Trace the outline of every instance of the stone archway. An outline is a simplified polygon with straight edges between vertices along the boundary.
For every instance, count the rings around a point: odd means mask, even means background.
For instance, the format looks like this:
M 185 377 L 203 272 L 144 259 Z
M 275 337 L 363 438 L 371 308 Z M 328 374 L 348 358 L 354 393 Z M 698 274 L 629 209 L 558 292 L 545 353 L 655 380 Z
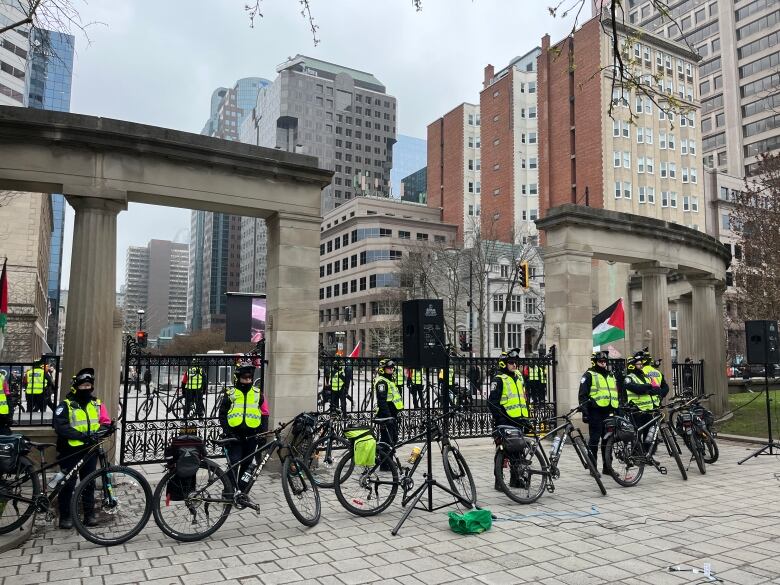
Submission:
M 318 168 L 316 157 L 259 147 L 162 128 L 97 117 L 15 107 L 0 107 L 0 189 L 45 193 L 63 193 L 76 210 L 63 373 L 64 381 L 86 364 L 95 366 L 98 386 L 117 379 L 119 355 L 114 340 L 114 324 L 117 214 L 131 202 L 222 212 L 266 219 L 268 228 L 267 331 L 270 364 L 267 379 L 273 416 L 283 419 L 314 407 L 317 387 L 318 325 L 317 307 L 321 189 L 329 184 L 333 172 Z M 106 393 L 106 403 L 119 397 Z M 116 404 L 107 404 L 112 413 Z
M 546 242 L 542 248 L 545 267 L 546 318 L 551 334 L 550 343 L 558 344 L 558 405 L 565 412 L 576 404 L 580 376 L 589 367 L 592 348 L 592 260 L 601 260 L 627 264 L 641 276 L 641 336 L 654 356 L 663 358 L 662 367 L 667 378 L 671 373 L 667 278 L 671 277 L 677 288 L 687 287 L 691 295 L 690 341 L 691 355 L 705 362 L 705 388 L 716 395 L 710 404 L 721 413 L 727 406 L 727 388 L 725 376 L 725 349 L 722 337 L 722 295 L 730 254 L 717 239 L 684 226 L 646 217 L 570 204 L 548 210 L 547 216 L 535 222 L 544 233 Z M 627 319 L 633 318 L 627 310 Z

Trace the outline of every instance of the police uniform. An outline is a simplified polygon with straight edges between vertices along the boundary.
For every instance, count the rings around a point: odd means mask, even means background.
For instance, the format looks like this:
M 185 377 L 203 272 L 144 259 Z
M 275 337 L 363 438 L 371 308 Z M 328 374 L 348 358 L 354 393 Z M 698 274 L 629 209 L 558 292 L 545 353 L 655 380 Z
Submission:
M 413 403 L 415 409 L 423 407 L 424 403 L 423 393 L 424 389 L 425 377 L 424 371 L 420 368 L 415 369 L 413 368 L 409 370 L 409 375 L 408 379 L 409 383 L 410 393 Z
M 403 410 L 404 406 L 401 390 L 397 387 L 394 374 L 387 375 L 384 371 L 382 363 L 388 361 L 392 364 L 392 360 L 381 360 L 379 371 L 372 384 L 375 402 L 375 417 L 382 418 L 392 417 L 395 421 L 389 424 L 382 424 L 380 427 L 380 437 L 381 441 L 394 445 L 397 441 L 398 436 L 397 427 L 397 421 L 398 417 Z
M 650 383 L 645 376 L 641 368 L 629 364 L 626 374 L 618 380 L 619 391 L 625 398 L 626 403 L 635 406 L 639 411 L 632 416 L 638 428 L 642 426 L 651 420 L 652 415 L 649 411 L 654 410 L 656 399 L 660 404 L 660 400 L 657 396 L 658 392 Z M 649 427 L 642 432 L 643 440 L 646 439 Z
M 336 364 L 333 368 L 330 380 L 331 392 L 331 409 L 339 408 L 343 414 L 346 412 L 346 405 L 348 389 L 348 382 L 345 368 L 343 364 Z
M 41 360 L 29 370 L 25 373 L 23 383 L 25 390 L 29 412 L 45 412 L 49 389 L 53 385 L 52 380 Z
M 263 401 L 262 390 L 251 383 L 245 385 L 239 382 L 239 377 L 236 373 L 234 377 L 234 386 L 226 389 L 225 394 L 221 402 L 219 414 L 220 424 L 225 435 L 236 438 L 238 442 L 232 442 L 226 445 L 227 457 L 231 466 L 246 458 L 260 446 L 265 443 L 264 439 L 261 444 L 255 435 L 267 431 L 268 419 L 261 414 L 261 405 Z M 246 470 L 255 460 L 250 457 L 240 464 L 235 480 L 240 490 L 246 487 L 240 479 Z
M 608 473 L 606 466 L 605 445 L 601 439 L 603 435 L 604 420 L 608 417 L 613 415 L 619 404 L 617 382 L 613 374 L 609 370 L 598 365 L 599 361 L 607 356 L 594 354 L 591 368 L 585 372 L 581 379 L 578 396 L 579 403 L 583 405 L 583 420 L 589 424 L 589 433 L 588 448 L 595 466 L 598 460 L 598 446 L 601 441 L 603 472 Z
M 535 362 L 528 367 L 528 392 L 532 403 L 536 404 L 545 402 L 546 398 L 547 380 L 547 367 L 543 364 Z
M 186 377 L 186 381 L 184 385 L 185 413 L 190 414 L 194 411 L 195 417 L 201 417 L 205 416 L 204 396 L 206 385 L 206 377 L 203 369 L 197 365 L 193 365 L 187 370 Z
M 0 435 L 6 435 L 11 434 L 11 426 L 13 422 L 13 405 L 11 396 L 5 392 L 7 385 L 8 387 L 6 376 L 3 371 L 0 371 Z

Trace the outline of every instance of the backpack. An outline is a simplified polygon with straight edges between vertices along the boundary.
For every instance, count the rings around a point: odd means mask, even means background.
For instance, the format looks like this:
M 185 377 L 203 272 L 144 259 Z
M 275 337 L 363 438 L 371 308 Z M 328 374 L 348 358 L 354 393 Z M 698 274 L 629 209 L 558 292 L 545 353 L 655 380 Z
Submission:
M 0 436 L 0 474 L 11 474 L 17 471 L 19 456 L 30 452 L 31 448 L 28 440 L 22 435 L 16 434 Z
M 184 500 L 187 494 L 195 489 L 197 471 L 206 455 L 205 441 L 198 436 L 185 434 L 174 437 L 165 449 L 164 454 L 166 468 L 174 472 L 174 476 L 168 481 L 166 492 L 169 500 L 176 501 Z

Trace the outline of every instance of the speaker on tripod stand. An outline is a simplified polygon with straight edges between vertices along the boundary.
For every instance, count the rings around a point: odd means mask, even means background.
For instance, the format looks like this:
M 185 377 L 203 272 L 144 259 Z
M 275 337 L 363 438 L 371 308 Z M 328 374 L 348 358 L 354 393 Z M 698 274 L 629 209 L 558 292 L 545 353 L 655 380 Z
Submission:
M 771 320 L 754 320 L 745 322 L 746 344 L 746 352 L 747 362 L 750 366 L 755 365 L 763 365 L 764 371 L 766 414 L 768 437 L 767 443 L 750 455 L 737 463 L 741 464 L 751 458 L 763 454 L 773 455 L 780 454 L 780 443 L 774 441 L 772 433 L 772 422 L 769 392 L 769 370 L 780 362 L 780 342 L 778 330 L 778 322 Z

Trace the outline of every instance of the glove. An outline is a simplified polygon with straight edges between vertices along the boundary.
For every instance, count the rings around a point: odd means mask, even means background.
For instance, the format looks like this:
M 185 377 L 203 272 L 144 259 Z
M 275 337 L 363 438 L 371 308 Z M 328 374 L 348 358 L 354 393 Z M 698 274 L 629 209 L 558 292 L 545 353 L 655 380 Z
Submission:
M 588 424 L 589 422 L 589 415 L 588 406 L 587 404 L 583 406 L 582 415 L 582 419 L 583 423 Z

